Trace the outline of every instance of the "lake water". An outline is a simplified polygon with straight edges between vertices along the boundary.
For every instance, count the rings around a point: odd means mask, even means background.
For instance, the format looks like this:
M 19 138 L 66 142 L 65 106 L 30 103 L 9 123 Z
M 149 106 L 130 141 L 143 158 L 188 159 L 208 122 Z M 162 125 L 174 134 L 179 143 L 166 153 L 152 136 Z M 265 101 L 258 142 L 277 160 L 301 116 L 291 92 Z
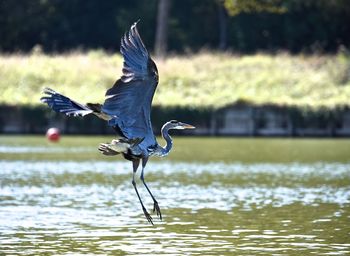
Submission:
M 110 141 L 112 137 L 65 137 L 58 144 L 48 143 L 43 137 L 31 137 L 0 136 L 0 255 L 222 255 L 350 255 L 350 140 L 329 139 L 263 139 L 207 138 L 175 138 L 174 151 L 166 158 L 152 158 L 148 163 L 145 174 L 146 180 L 158 201 L 163 215 L 161 222 L 153 212 L 154 227 L 149 224 L 143 214 L 131 183 L 131 163 L 119 157 L 105 157 L 97 152 L 97 143 Z M 154 204 L 139 180 L 138 188 L 150 214 Z

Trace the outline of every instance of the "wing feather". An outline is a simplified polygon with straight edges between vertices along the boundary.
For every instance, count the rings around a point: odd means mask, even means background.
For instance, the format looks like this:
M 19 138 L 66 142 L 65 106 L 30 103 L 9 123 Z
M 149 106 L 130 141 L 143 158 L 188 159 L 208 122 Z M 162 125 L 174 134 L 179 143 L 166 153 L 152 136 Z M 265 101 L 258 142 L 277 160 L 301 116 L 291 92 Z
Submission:
M 58 112 L 63 113 L 69 116 L 69 115 L 78 116 L 84 116 L 88 114 L 93 113 L 93 110 L 92 110 L 86 106 L 75 101 L 57 92 L 50 88 L 45 88 L 43 92 L 47 95 L 41 98 L 41 102 L 45 103 L 55 111 Z
M 137 23 L 135 23 L 130 28 L 129 32 L 125 33 L 121 40 L 121 44 L 120 51 L 124 57 L 123 70 L 123 75 L 120 79 L 124 82 L 128 82 L 132 80 L 144 79 L 148 74 L 148 61 L 150 57 L 147 50 L 144 45 L 136 27 Z

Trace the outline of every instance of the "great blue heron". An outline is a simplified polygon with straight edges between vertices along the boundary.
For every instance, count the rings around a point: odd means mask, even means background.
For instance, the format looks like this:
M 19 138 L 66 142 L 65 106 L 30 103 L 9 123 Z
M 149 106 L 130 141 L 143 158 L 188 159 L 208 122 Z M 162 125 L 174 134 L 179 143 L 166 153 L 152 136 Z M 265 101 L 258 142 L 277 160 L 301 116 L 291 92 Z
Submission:
M 132 161 L 133 170 L 132 183 L 141 205 L 144 214 L 148 221 L 153 224 L 152 218 L 146 209 L 139 194 L 135 181 L 135 175 L 141 160 L 142 164 L 142 169 L 140 177 L 145 187 L 153 200 L 154 205 L 153 210 L 161 220 L 162 218 L 161 212 L 158 203 L 146 183 L 144 177 L 144 169 L 150 156 L 166 156 L 172 148 L 172 139 L 169 135 L 169 129 L 191 129 L 195 128 L 194 126 L 174 120 L 165 123 L 161 129 L 161 133 L 166 142 L 165 148 L 159 145 L 153 133 L 150 115 L 152 101 L 158 82 L 158 71 L 156 65 L 150 56 L 144 45 L 136 27 L 137 23 L 134 23 L 128 32 L 122 37 L 120 51 L 124 59 L 122 75 L 106 93 L 106 97 L 103 104 L 81 104 L 49 88 L 44 89 L 45 96 L 41 98 L 41 101 L 48 104 L 54 111 L 75 116 L 84 116 L 89 114 L 93 114 L 102 119 L 108 121 L 108 124 L 113 127 L 119 137 L 111 141 L 111 143 L 101 143 L 98 149 L 104 155 L 111 156 L 122 154 L 125 159 Z

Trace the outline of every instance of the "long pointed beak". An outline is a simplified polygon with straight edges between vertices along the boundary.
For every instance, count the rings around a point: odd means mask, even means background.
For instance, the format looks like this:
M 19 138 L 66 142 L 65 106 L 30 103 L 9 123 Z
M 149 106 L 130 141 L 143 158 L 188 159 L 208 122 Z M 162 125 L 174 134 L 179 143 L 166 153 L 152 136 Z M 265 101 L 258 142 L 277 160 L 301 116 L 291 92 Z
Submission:
M 181 126 L 185 129 L 195 129 L 195 126 L 189 125 L 191 124 L 181 123 Z

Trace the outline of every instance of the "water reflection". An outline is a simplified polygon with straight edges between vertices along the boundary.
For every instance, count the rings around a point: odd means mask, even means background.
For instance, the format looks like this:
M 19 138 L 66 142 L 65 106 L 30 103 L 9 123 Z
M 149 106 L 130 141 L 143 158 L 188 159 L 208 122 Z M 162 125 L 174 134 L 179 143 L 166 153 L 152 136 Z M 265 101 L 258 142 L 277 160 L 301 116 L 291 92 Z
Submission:
M 247 164 L 239 163 L 225 164 L 221 163 L 195 164 L 163 162 L 152 163 L 147 170 L 147 178 L 160 203 L 164 217 L 164 221 L 155 220 L 155 226 L 150 226 L 145 220 L 131 185 L 131 175 L 130 162 L 62 162 L 0 161 L 0 232 L 1 254 L 74 254 L 153 255 L 157 254 L 170 255 L 304 255 L 313 253 L 317 255 L 345 255 L 350 253 L 349 235 L 350 171 L 350 164 L 326 163 L 302 164 L 298 163 L 282 164 Z M 152 207 L 152 200 L 147 196 L 147 192 L 140 186 L 141 193 L 147 206 Z

